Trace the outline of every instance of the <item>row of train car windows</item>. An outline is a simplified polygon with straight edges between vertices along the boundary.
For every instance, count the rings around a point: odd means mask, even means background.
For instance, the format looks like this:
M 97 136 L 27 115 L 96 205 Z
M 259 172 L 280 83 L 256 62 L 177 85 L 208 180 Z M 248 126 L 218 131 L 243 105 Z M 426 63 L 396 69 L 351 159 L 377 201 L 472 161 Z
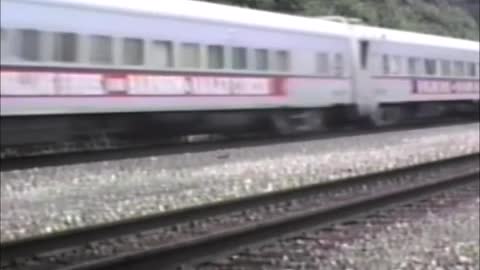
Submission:
M 343 55 L 340 53 L 336 53 L 332 55 L 328 53 L 324 52 L 319 52 L 316 54 L 315 61 L 315 70 L 316 74 L 323 75 L 325 75 L 342 76 L 344 72 L 344 62 Z M 331 62 L 331 56 L 333 56 L 333 65 Z
M 412 75 L 420 75 L 453 77 L 477 77 L 479 70 L 479 64 L 474 62 L 453 61 L 442 59 L 442 60 L 427 58 L 420 58 L 412 57 L 404 58 L 400 56 L 383 55 L 382 60 L 382 71 L 384 75 L 401 75 L 405 74 Z M 404 59 L 406 59 L 406 68 L 404 68 Z
M 222 45 L 208 45 L 204 47 L 197 43 L 183 43 L 179 44 L 178 62 L 174 58 L 174 44 L 170 41 L 155 40 L 151 41 L 135 38 L 122 38 L 119 57 L 121 64 L 131 66 L 141 66 L 146 65 L 167 68 L 177 65 L 183 68 L 200 68 L 204 65 L 210 69 L 221 69 L 230 68 L 240 70 L 251 69 L 259 71 L 274 71 L 285 72 L 290 71 L 290 53 L 286 50 L 272 50 L 264 48 L 254 49 L 243 47 L 236 47 L 228 48 Z M 74 33 L 53 33 L 49 34 L 35 30 L 29 30 L 7 31 L 2 28 L 2 56 L 13 56 L 25 61 L 34 62 L 48 60 L 65 63 L 80 62 L 81 47 L 80 36 Z M 88 64 L 109 65 L 116 63 L 114 55 L 115 49 L 114 38 L 102 35 L 89 35 L 88 40 L 88 48 L 86 52 Z M 7 38 L 11 34 L 12 44 L 17 44 L 7 51 L 3 49 Z M 202 63 L 202 51 L 205 47 L 206 53 L 206 63 Z M 41 49 L 45 46 L 52 47 L 51 54 Z M 248 53 L 252 49 L 253 60 L 250 64 Z M 227 48 L 230 55 L 230 64 L 227 66 Z
M 121 38 L 121 47 L 118 51 L 121 64 L 129 66 L 148 66 L 160 68 L 171 68 L 175 66 L 194 69 L 202 67 L 202 49 L 206 50 L 205 66 L 211 69 L 223 69 L 230 68 L 237 70 L 275 71 L 284 72 L 291 71 L 291 54 L 286 50 L 252 49 L 244 47 L 234 47 L 228 48 L 222 45 L 208 45 L 204 47 L 197 43 L 180 43 L 176 49 L 178 53 L 174 53 L 174 43 L 170 41 L 155 40 L 151 41 L 135 38 Z M 84 62 L 80 60 L 82 53 L 84 54 L 84 61 L 96 65 L 110 65 L 114 64 L 115 41 L 112 37 L 100 35 L 91 35 L 87 37 L 85 45 L 81 44 L 79 35 L 72 33 L 49 33 L 26 29 L 14 31 L 7 31 L 2 28 L 2 55 L 12 59 L 31 62 L 50 61 L 66 63 Z M 344 72 L 344 59 L 342 53 L 317 52 L 315 59 L 315 74 L 324 75 L 342 76 Z M 9 50 L 6 45 L 7 33 L 11 44 Z M 174 55 L 179 55 L 178 59 L 174 59 Z M 227 55 L 229 55 L 229 63 L 227 63 Z M 53 48 L 48 51 L 43 48 Z M 82 51 L 81 46 L 86 46 Z

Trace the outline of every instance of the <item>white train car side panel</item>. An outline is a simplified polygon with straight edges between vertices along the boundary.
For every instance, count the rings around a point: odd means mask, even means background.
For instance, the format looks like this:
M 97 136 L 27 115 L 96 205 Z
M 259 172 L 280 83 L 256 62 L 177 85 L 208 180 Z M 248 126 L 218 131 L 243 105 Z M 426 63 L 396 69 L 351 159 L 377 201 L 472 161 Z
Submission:
M 361 26 L 357 26 L 355 31 L 368 33 L 363 36 L 371 41 L 370 69 L 371 81 L 370 90 L 378 103 L 388 104 L 395 103 L 423 102 L 458 101 L 478 101 L 480 96 L 479 81 L 479 46 L 478 42 L 393 30 Z M 463 64 L 463 74 L 454 74 L 455 63 Z M 433 72 L 428 73 L 425 66 L 427 61 L 433 62 Z M 447 63 L 450 74 L 445 74 L 443 61 Z M 473 74 L 468 71 L 471 64 L 474 68 Z
M 212 16 L 198 15 L 198 10 L 179 14 L 179 7 L 142 1 L 142 5 L 129 0 L 126 6 L 119 2 L 108 1 L 96 3 L 81 1 L 63 1 L 7 0 L 2 2 L 2 28 L 17 29 L 34 29 L 51 33 L 61 32 L 76 33 L 80 39 L 79 62 L 68 64 L 49 61 L 54 46 L 46 46 L 43 62 L 19 62 L 16 58 L 2 57 L 2 115 L 78 113 L 105 113 L 112 112 L 264 109 L 286 107 L 327 107 L 333 104 L 352 104 L 350 78 L 351 70 L 348 61 L 350 54 L 347 27 L 340 24 L 318 21 L 312 25 L 310 19 L 203 3 L 192 2 L 196 5 L 221 9 Z M 166 40 L 175 45 L 174 56 L 175 65 L 178 65 L 181 57 L 178 47 L 181 43 L 193 43 L 201 45 L 201 58 L 202 66 L 198 69 L 156 69 L 147 52 L 144 57 L 146 66 L 121 66 L 121 38 L 141 38 L 147 42 Z M 227 59 L 233 47 L 248 47 L 249 69 L 240 71 L 229 68 L 213 70 L 207 68 L 206 45 L 224 45 Z M 289 72 L 267 71 L 256 71 L 253 65 L 254 49 L 287 50 L 290 54 Z M 93 66 L 88 64 L 88 37 L 92 35 L 113 36 L 114 47 L 113 66 Z M 342 74 L 334 76 L 328 74 L 321 76 L 315 73 L 315 56 L 317 52 L 342 55 Z M 269 17 L 253 22 L 244 18 L 239 20 L 238 12 Z M 69 17 L 69 24 L 58 23 Z M 147 3 L 156 7 L 149 9 L 144 8 Z M 271 20 L 284 22 L 279 25 L 273 24 Z M 23 16 L 17 16 L 20 9 Z M 52 41 L 44 41 L 44 46 Z M 113 89 L 114 85 L 120 89 Z

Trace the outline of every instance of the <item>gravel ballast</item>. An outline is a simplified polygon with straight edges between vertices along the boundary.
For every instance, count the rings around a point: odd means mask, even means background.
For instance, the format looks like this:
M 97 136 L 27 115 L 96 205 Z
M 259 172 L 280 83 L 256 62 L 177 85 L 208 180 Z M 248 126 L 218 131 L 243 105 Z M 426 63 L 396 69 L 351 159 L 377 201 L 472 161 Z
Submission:
M 431 214 L 420 220 L 411 220 L 407 222 L 401 222 L 387 228 L 374 236 L 374 240 L 370 241 L 374 234 L 366 235 L 365 239 L 360 239 L 352 243 L 342 245 L 331 257 L 338 258 L 334 265 L 347 265 L 354 269 L 390 269 L 407 270 L 412 269 L 445 270 L 449 269 L 460 270 L 475 270 L 480 268 L 479 237 L 479 202 L 478 198 L 456 209 L 449 215 L 439 215 Z M 328 269 L 326 264 L 321 269 Z
M 194 218 L 190 216 L 188 220 L 164 226 L 159 225 L 154 229 L 139 231 L 133 234 L 93 242 L 59 252 L 50 252 L 37 254 L 4 262 L 7 266 L 5 270 L 15 270 L 20 269 L 27 270 L 48 269 L 53 270 L 68 266 L 124 254 L 140 252 L 161 246 L 170 245 L 183 241 L 196 239 L 210 235 L 214 235 L 226 230 L 234 230 L 254 225 L 274 219 L 325 208 L 349 201 L 368 198 L 374 194 L 397 190 L 406 187 L 453 177 L 471 172 L 478 172 L 479 162 L 479 157 L 435 166 L 387 177 L 386 175 L 370 178 L 367 182 L 358 180 L 347 187 L 343 186 L 327 190 L 318 189 L 312 190 L 306 189 L 295 196 L 272 203 L 264 204 L 258 202 L 251 207 L 231 210 L 225 213 Z
M 1 172 L 1 241 L 8 241 L 33 235 L 47 233 L 181 208 L 194 205 L 326 181 L 332 181 L 341 178 L 478 152 L 480 147 L 479 124 L 454 126 L 410 131 L 404 131 L 283 144 L 189 154 L 183 154 L 137 159 L 5 172 Z
M 357 223 L 339 224 L 327 230 L 317 230 L 285 238 L 257 248 L 250 248 L 225 258 L 220 258 L 208 263 L 203 263 L 194 268 L 200 270 L 251 270 L 255 269 L 274 270 L 292 269 L 353 270 L 475 270 L 480 268 L 479 242 L 480 238 L 479 188 L 478 183 L 465 188 L 451 191 L 421 202 L 415 202 L 409 207 L 397 207 L 393 209 L 378 212 L 365 220 L 359 219 Z

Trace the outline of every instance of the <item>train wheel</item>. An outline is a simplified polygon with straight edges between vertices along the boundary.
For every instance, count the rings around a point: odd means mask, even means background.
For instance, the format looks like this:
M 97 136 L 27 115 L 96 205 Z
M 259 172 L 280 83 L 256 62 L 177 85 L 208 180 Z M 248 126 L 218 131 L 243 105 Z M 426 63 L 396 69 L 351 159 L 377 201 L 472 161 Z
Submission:
M 386 106 L 384 107 L 379 107 L 372 115 L 371 114 L 369 119 L 372 124 L 373 125 L 377 127 L 383 127 L 390 126 L 401 123 L 401 122 L 405 120 L 406 116 L 406 114 L 405 109 L 400 107 L 394 106 Z
M 325 115 L 321 111 L 315 110 L 305 110 L 307 111 L 293 112 L 278 112 L 274 114 L 272 118 L 274 127 L 277 132 L 282 135 L 290 135 L 308 132 L 317 132 L 323 130 L 325 127 Z
M 279 111 L 281 112 L 277 112 L 273 113 L 272 118 L 273 127 L 275 131 L 276 132 L 281 135 L 291 135 L 295 133 L 295 126 L 292 122 L 290 118 L 290 114 L 291 113 Z
M 317 132 L 321 131 L 325 129 L 325 118 L 324 114 L 320 111 L 314 110 L 310 110 L 312 111 L 308 111 L 303 114 L 303 127 L 305 131 L 310 132 Z

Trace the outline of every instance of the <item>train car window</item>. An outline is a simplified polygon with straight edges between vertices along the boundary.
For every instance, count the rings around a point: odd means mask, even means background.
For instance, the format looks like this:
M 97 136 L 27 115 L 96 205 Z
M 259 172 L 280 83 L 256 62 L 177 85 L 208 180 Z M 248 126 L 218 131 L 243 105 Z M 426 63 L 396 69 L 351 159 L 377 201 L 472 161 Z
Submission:
M 223 69 L 225 60 L 224 57 L 224 47 L 220 45 L 210 45 L 207 47 L 208 59 L 208 68 L 213 69 Z
M 391 74 L 402 74 L 403 68 L 402 61 L 402 57 L 400 56 L 393 56 L 392 59 L 390 70 Z
M 150 58 L 152 62 L 155 66 L 163 68 L 168 67 L 172 67 L 173 65 L 173 47 L 172 42 L 166 41 L 160 41 L 156 40 L 158 41 L 153 41 L 151 48 L 150 54 Z
M 284 50 L 280 50 L 275 53 L 276 65 L 276 70 L 279 71 L 285 72 L 289 71 L 290 67 L 290 56 L 289 52 Z
M 200 46 L 199 44 L 191 43 L 183 43 L 181 46 L 181 66 L 185 68 L 200 68 L 201 64 L 200 57 Z
M 428 75 L 435 75 L 437 74 L 436 69 L 436 61 L 432 59 L 425 59 L 425 73 Z
M 128 65 L 143 65 L 144 63 L 144 42 L 142 39 L 128 38 L 124 38 L 123 41 L 123 53 L 122 57 L 123 61 L 123 64 Z
M 474 63 L 468 63 L 468 76 L 473 77 L 477 76 L 476 75 L 476 64 Z
M 29 61 L 39 61 L 40 59 L 40 32 L 36 30 L 20 30 L 20 34 L 21 38 L 20 47 L 19 57 L 24 60 Z
M 329 56 L 327 53 L 317 53 L 316 56 L 316 70 L 318 74 L 326 75 L 328 74 L 330 69 Z
M 0 52 L 1 59 L 5 59 L 3 58 L 6 57 L 8 52 L 7 45 L 7 31 L 5 29 L 1 28 L 0 27 L 1 35 Z
M 455 61 L 454 64 L 454 75 L 459 77 L 463 77 L 465 74 L 465 69 L 464 62 L 460 61 Z
M 334 65 L 335 76 L 343 76 L 344 72 L 344 63 L 343 56 L 341 53 L 337 53 L 335 54 L 334 63 L 335 67 Z
M 390 74 L 391 73 L 391 69 L 390 65 L 389 56 L 385 54 L 382 57 L 382 64 L 383 74 L 386 75 Z
M 242 69 L 247 69 L 247 49 L 242 47 L 233 47 L 232 50 L 232 68 L 235 69 L 241 70 Z
M 112 64 L 113 62 L 112 38 L 107 36 L 99 35 L 92 35 L 90 41 L 90 49 L 89 51 L 90 63 L 97 64 Z
M 75 62 L 77 59 L 77 52 L 78 36 L 73 33 L 54 33 L 54 61 L 63 62 Z
M 411 57 L 409 58 L 408 59 L 408 74 L 411 75 L 420 75 L 420 59 Z
M 360 43 L 360 54 L 361 68 L 365 70 L 368 66 L 368 57 L 369 45 L 369 41 L 363 40 Z
M 268 70 L 268 61 L 269 63 L 268 54 L 268 50 L 264 49 L 256 49 L 255 52 L 255 66 L 256 70 L 261 70 L 263 71 Z
M 451 76 L 451 62 L 448 60 L 441 60 L 441 66 L 442 76 Z

